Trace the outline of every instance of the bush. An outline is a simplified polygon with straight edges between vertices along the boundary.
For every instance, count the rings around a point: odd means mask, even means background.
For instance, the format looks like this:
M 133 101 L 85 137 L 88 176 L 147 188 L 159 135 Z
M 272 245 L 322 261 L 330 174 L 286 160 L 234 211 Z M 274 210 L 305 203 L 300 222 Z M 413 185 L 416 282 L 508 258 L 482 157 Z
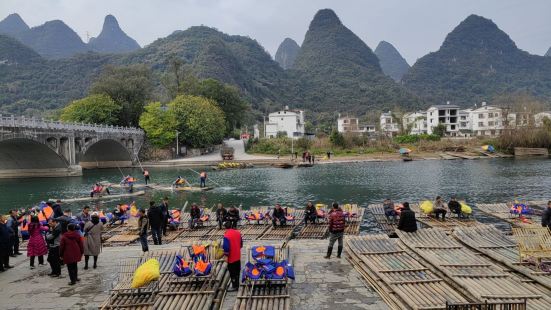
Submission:
M 336 130 L 333 130 L 329 138 L 331 143 L 335 146 L 345 148 L 346 146 L 346 142 L 344 136 Z
M 418 142 L 422 140 L 429 141 L 439 141 L 441 137 L 435 134 L 421 134 L 419 135 L 405 135 L 397 136 L 393 139 L 395 143 L 402 144 L 410 144 Z

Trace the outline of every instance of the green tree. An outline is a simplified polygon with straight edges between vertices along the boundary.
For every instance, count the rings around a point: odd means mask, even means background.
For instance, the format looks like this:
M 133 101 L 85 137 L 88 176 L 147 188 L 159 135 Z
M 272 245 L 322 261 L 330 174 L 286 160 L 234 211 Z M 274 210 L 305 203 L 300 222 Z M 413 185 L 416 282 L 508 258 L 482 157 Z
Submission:
M 170 102 L 168 106 L 169 113 L 173 113 L 177 124 L 175 129 L 180 132 L 179 136 L 179 140 L 192 147 L 203 147 L 223 142 L 225 131 L 225 118 L 224 113 L 212 100 L 198 96 L 184 95 L 180 95 Z
M 442 124 L 438 124 L 433 130 L 433 134 L 439 137 L 441 137 L 445 136 L 446 132 L 446 125 Z
M 120 111 L 121 111 L 121 106 L 114 102 L 109 96 L 102 94 L 91 95 L 82 99 L 74 101 L 64 108 L 60 116 L 60 119 L 67 122 L 81 122 L 93 124 L 99 124 L 114 125 L 118 124 Z
M 162 107 L 160 102 L 154 102 L 145 106 L 145 110 L 140 119 L 139 124 L 145 131 L 148 138 L 154 146 L 162 148 L 167 146 L 171 143 L 175 141 L 176 135 L 177 122 L 174 114 L 172 110 L 169 110 Z
M 329 138 L 331 143 L 335 146 L 344 148 L 345 146 L 346 148 L 346 142 L 344 136 L 336 130 L 334 128 Z
M 141 65 L 117 66 L 107 65 L 98 78 L 92 85 L 90 89 L 90 94 L 105 94 L 109 96 L 118 104 L 122 107 L 119 119 L 119 125 L 136 126 L 147 102 L 152 98 L 153 88 L 152 75 L 148 67 Z

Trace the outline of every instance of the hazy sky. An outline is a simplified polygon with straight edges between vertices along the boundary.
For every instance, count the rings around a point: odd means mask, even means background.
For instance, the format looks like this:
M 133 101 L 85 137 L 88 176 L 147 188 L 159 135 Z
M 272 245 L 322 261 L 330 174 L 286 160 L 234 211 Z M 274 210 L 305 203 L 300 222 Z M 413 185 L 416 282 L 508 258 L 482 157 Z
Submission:
M 290 36 L 300 44 L 311 20 L 318 9 L 327 8 L 334 9 L 343 23 L 374 49 L 381 39 L 393 43 L 410 64 L 427 53 L 438 49 L 447 34 L 461 21 L 473 13 L 490 18 L 515 41 L 520 48 L 534 54 L 543 55 L 551 45 L 551 0 L 454 0 L 332 0 L 273 0 L 269 1 L 253 0 L 0 0 L 0 19 L 11 13 L 18 12 L 31 28 L 53 19 L 61 19 L 78 33 L 86 42 L 87 35 L 96 36 L 100 31 L 105 14 L 115 15 L 124 31 L 144 46 L 158 38 L 167 36 L 175 30 L 182 30 L 194 25 L 211 26 L 230 34 L 245 35 L 258 40 L 273 56 L 281 40 Z

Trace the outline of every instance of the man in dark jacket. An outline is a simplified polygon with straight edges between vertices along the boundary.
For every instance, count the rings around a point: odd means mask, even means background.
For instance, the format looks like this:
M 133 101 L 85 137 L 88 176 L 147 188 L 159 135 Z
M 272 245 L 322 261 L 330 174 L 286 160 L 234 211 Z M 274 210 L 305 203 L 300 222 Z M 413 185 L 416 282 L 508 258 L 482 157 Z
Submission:
M 457 214 L 458 217 L 462 217 L 461 208 L 461 206 L 459 202 L 457 201 L 455 196 L 452 196 L 449 202 L 448 203 L 448 208 L 449 208 L 451 213 Z
M 163 216 L 162 232 L 164 236 L 167 236 L 167 231 L 168 223 L 170 216 L 169 211 L 168 197 L 164 197 L 159 207 Z
M 72 216 L 72 212 L 70 209 L 66 209 L 62 215 L 58 217 L 54 216 L 61 225 L 62 234 L 66 233 L 68 230 L 68 225 L 73 221 Z
M 305 209 L 305 216 L 304 221 L 305 227 L 309 221 L 313 224 L 316 222 L 317 218 L 317 212 L 316 208 L 311 201 L 308 201 L 308 202 Z
M 233 229 L 236 229 L 239 221 L 240 220 L 240 216 L 239 211 L 235 206 L 231 206 L 227 213 L 227 217 L 226 221 L 230 222 Z
M 199 207 L 194 203 L 193 203 L 191 207 L 190 212 L 189 228 L 192 229 L 196 227 L 200 220 L 201 215 L 201 211 Z
M 17 210 L 10 210 L 9 217 L 7 223 L 8 228 L 10 228 L 11 232 L 11 239 L 10 237 L 11 247 L 10 256 L 14 257 L 23 254 L 19 252 L 19 221 L 18 223 L 19 218 L 17 214 Z
M 344 214 L 338 203 L 334 202 L 332 205 L 332 209 L 329 214 L 329 230 L 330 234 L 329 243 L 327 254 L 324 258 L 329 259 L 332 253 L 334 244 L 338 239 L 338 247 L 337 258 L 341 258 L 342 251 L 343 247 L 343 239 L 345 227 L 345 219 Z
M 547 207 L 543 213 L 542 216 L 542 227 L 547 227 L 551 228 L 551 201 L 548 201 L 547 206 Z
M 13 268 L 9 264 L 10 251 L 11 245 L 11 233 L 10 229 L 7 225 L 4 216 L 0 214 L 0 272 L 2 272 L 6 269 Z
M 281 227 L 286 225 L 286 217 L 285 219 L 286 214 L 285 210 L 282 208 L 280 204 L 276 204 L 274 211 L 273 209 L 272 218 L 272 223 L 275 228 L 278 221 Z
M 408 202 L 404 202 L 403 207 L 400 214 L 400 217 L 398 225 L 398 229 L 407 232 L 415 232 L 417 229 L 417 225 L 415 217 L 415 212 L 411 210 Z
M 223 224 L 226 220 L 227 214 L 228 213 L 221 203 L 220 202 L 217 206 L 216 213 L 216 220 L 220 229 L 222 229 Z
M 151 230 L 153 241 L 155 245 L 162 245 L 162 227 L 164 218 L 163 217 L 161 210 L 158 206 L 155 206 L 155 201 L 150 201 L 150 207 L 148 211 L 148 215 L 149 223 Z
M 61 236 L 62 232 L 61 225 L 56 219 L 53 218 L 48 221 L 49 230 L 46 235 L 46 239 L 48 246 L 48 255 L 47 260 L 49 263 L 51 268 L 51 272 L 48 276 L 54 277 L 58 277 L 61 275 L 60 252 L 59 248 L 60 244 Z
M 63 216 L 63 210 L 61 204 L 61 200 L 57 200 L 55 204 L 54 203 L 52 207 L 53 213 L 53 217 L 56 218 L 62 216 Z

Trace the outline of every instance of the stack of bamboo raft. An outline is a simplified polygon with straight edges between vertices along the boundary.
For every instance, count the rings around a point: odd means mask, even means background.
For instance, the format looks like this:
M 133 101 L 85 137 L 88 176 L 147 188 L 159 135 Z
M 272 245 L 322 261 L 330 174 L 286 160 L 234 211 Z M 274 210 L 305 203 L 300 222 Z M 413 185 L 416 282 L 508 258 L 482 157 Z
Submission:
M 506 203 L 498 203 L 494 204 L 477 204 L 476 206 L 479 211 L 485 213 L 485 214 L 505 221 L 509 223 L 514 227 L 535 227 L 540 226 L 539 223 L 541 223 L 541 217 L 536 215 L 524 215 L 520 216 L 511 214 L 511 206 Z
M 109 298 L 101 305 L 100 309 L 137 309 L 141 310 L 158 309 L 220 309 L 226 288 L 229 282 L 229 274 L 227 270 L 227 263 L 222 260 L 210 260 L 213 266 L 210 275 L 205 277 L 198 277 L 178 278 L 171 271 L 177 254 L 189 261 L 189 252 L 186 247 L 182 248 L 166 249 L 149 252 L 139 258 L 129 258 L 121 263 L 118 283 L 111 289 Z M 157 259 L 160 264 L 160 279 L 151 283 L 146 287 L 138 289 L 131 289 L 130 286 L 134 272 L 139 265 L 151 258 Z M 207 256 L 213 257 L 215 251 L 213 247 L 207 247 Z
M 551 274 L 539 271 L 536 265 L 525 263 L 521 263 L 517 243 L 512 237 L 506 235 L 493 226 L 479 226 L 481 227 L 463 228 L 459 228 L 454 231 L 453 236 L 469 247 L 479 252 L 484 254 L 490 258 L 505 265 L 509 268 L 516 271 L 537 282 L 551 290 Z
M 427 265 L 422 263 L 415 255 L 407 251 L 404 245 L 398 239 L 391 239 L 384 235 L 364 235 L 366 236 L 351 237 L 346 240 L 346 251 L 351 262 L 364 278 L 379 294 L 392 309 L 441 309 L 445 307 L 446 302 L 463 303 L 470 300 L 445 281 Z
M 498 265 L 488 258 L 479 255 L 466 247 L 446 234 L 444 230 L 438 229 L 423 229 L 413 233 L 398 232 L 399 237 L 408 248 L 428 262 L 431 266 L 439 271 L 455 286 L 458 291 L 463 291 L 476 301 L 503 302 L 516 302 L 528 299 L 528 309 L 548 309 L 551 302 L 550 290 L 541 284 L 532 281 L 524 276 L 515 274 L 510 270 Z
M 240 285 L 235 303 L 233 309 L 236 310 L 291 310 L 290 291 L 289 283 L 287 279 L 283 280 L 255 280 L 255 281 L 247 279 L 245 282 Z M 276 251 L 275 260 L 278 261 L 286 260 L 291 263 L 290 251 L 289 247 L 276 246 Z M 248 256 L 248 260 L 252 261 L 250 248 L 247 249 Z

